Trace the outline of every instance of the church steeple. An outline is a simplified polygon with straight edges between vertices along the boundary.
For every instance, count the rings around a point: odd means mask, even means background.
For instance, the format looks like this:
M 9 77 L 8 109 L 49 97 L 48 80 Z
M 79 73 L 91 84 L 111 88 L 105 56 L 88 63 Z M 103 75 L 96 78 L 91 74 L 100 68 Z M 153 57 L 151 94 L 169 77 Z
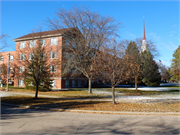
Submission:
M 143 40 L 145 40 L 145 27 L 144 20 L 144 16 L 143 18 Z
M 141 52 L 145 52 L 143 51 L 147 50 L 146 40 L 145 35 L 145 30 L 144 17 L 143 18 L 143 38 L 141 48 Z

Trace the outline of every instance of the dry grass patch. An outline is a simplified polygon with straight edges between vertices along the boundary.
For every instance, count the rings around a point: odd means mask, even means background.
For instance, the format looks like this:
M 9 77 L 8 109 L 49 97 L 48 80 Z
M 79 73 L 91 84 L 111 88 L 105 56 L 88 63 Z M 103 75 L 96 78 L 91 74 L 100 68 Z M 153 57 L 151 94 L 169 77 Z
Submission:
M 34 106 L 47 107 L 53 108 L 72 109 L 89 110 L 108 111 L 118 111 L 137 112 L 180 112 L 179 105 L 179 103 L 122 103 L 112 104 L 111 102 L 103 101 L 95 101 L 75 100 L 58 99 L 52 98 L 45 98 L 33 99 L 33 97 L 27 96 L 11 96 L 9 97 L 2 97 L 1 100 L 2 103 L 8 103 L 22 105 Z

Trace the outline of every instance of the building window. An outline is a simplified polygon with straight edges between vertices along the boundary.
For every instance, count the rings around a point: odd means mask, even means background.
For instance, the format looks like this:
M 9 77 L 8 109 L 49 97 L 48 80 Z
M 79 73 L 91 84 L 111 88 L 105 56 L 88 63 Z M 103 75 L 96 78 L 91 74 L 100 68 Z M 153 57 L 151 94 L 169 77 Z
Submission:
M 41 46 L 46 46 L 46 39 L 42 39 L 41 41 L 40 39 Z
M 51 38 L 51 45 L 57 45 L 57 38 Z
M 10 62 L 14 61 L 13 60 L 13 55 L 10 55 Z
M 76 87 L 76 80 L 72 80 L 72 87 Z
M 24 83 L 24 80 L 18 80 L 18 85 L 19 87 L 23 87 Z
M 35 47 L 35 40 L 31 40 L 29 44 L 29 46 L 30 48 Z
M 51 82 L 51 86 L 54 88 L 56 88 L 56 80 L 52 80 Z
M 19 60 L 25 60 L 25 54 L 20 54 L 19 56 Z
M 65 86 L 66 88 L 70 87 L 69 82 L 69 80 L 66 80 L 65 82 Z
M 34 56 L 34 54 L 32 53 L 30 54 L 29 55 L 29 60 L 33 60 Z
M 7 82 L 12 83 L 12 80 L 10 79 L 7 80 L 9 81 Z
M 87 80 L 85 80 L 84 83 L 85 87 L 87 84 Z
M 56 59 L 57 57 L 57 52 L 50 52 L 50 59 Z
M 25 42 L 20 42 L 20 49 L 25 48 Z
M 51 65 L 50 67 L 50 71 L 51 73 L 55 73 L 57 70 L 57 69 L 56 65 Z
M 79 87 L 83 86 L 81 84 L 81 80 L 78 80 L 78 87 Z
M 1 68 L 0 66 L 0 74 L 2 74 L 3 70 L 2 66 Z
M 10 67 L 9 69 L 9 73 L 13 73 L 13 67 Z
M 3 56 L 0 56 L 0 62 L 3 62 L 4 58 Z
M 25 71 L 25 67 L 24 66 L 20 66 L 22 67 L 19 67 L 19 73 L 23 73 Z

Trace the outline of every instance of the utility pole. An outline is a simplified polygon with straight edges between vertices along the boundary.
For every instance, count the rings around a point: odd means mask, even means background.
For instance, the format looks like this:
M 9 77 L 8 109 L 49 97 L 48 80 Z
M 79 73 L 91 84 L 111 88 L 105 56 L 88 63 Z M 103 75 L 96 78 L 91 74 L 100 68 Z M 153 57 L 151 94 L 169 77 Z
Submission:
M 6 91 L 9 91 L 8 87 L 8 83 L 9 73 L 9 63 L 10 53 L 6 54 L 8 55 L 8 62 L 7 75 L 7 87 Z

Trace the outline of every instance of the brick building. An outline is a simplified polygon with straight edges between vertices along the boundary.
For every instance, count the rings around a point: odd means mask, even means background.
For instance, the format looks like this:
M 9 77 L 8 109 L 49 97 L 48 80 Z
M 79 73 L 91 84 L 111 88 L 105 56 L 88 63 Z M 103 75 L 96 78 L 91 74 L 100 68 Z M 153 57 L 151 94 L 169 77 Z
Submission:
M 6 52 L 2 52 L 0 55 L 0 63 L 1 67 L 0 68 L 0 72 L 1 80 L 6 80 L 7 78 L 7 70 L 8 59 L 8 55 L 6 54 L 10 53 L 10 66 L 9 83 L 13 83 L 15 87 L 24 87 L 24 78 L 25 78 L 22 73 L 29 69 L 27 69 L 27 65 L 25 65 L 25 61 L 27 60 L 31 60 L 33 49 L 37 46 L 37 42 L 38 42 L 40 38 L 43 44 L 41 45 L 46 49 L 45 54 L 48 59 L 50 71 L 52 73 L 53 87 L 57 89 L 66 88 L 78 87 L 82 87 L 87 86 L 87 79 L 81 75 L 82 76 L 76 77 L 64 76 L 62 73 L 62 69 L 61 64 L 56 64 L 61 61 L 62 61 L 64 54 L 63 56 L 63 51 L 62 47 L 66 40 L 63 36 L 63 33 L 73 30 L 75 28 L 68 28 L 66 29 L 54 30 L 35 33 L 31 33 L 15 39 L 13 41 L 17 42 L 16 43 L 16 51 Z

